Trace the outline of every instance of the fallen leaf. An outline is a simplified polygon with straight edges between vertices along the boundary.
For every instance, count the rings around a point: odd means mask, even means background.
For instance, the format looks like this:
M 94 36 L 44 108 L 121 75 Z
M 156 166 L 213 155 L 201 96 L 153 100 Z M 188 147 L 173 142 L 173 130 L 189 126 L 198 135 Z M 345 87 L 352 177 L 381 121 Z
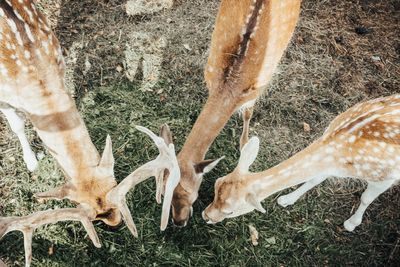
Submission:
M 271 237 L 269 238 L 268 239 L 267 237 L 266 242 L 272 245 L 276 244 L 276 240 L 275 237 Z
M 305 122 L 303 122 L 303 128 L 305 132 L 310 132 L 311 130 L 311 128 L 309 124 Z
M 119 64 L 116 68 L 117 72 L 122 72 L 123 69 Z
M 253 246 L 257 246 L 258 244 L 259 233 L 258 232 L 254 226 L 253 225 L 249 225 L 249 227 L 251 239 Z
M 54 254 L 54 245 L 51 245 L 48 249 L 48 255 L 50 255 L 50 256 Z
M 88 57 L 86 57 L 84 71 L 83 69 L 83 74 L 86 75 L 89 71 L 90 70 L 92 65 L 91 64 Z

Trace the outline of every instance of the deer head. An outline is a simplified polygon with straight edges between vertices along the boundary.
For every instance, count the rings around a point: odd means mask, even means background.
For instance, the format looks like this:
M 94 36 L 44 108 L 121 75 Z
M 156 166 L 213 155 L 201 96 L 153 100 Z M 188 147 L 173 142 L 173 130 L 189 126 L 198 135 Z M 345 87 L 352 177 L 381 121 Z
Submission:
M 36 195 L 39 199 L 60 199 L 67 198 L 79 203 L 78 208 L 50 210 L 36 213 L 23 217 L 12 217 L 4 218 L 0 217 L 0 239 L 9 232 L 17 230 L 23 232 L 25 243 L 26 266 L 30 265 L 32 254 L 32 248 L 31 246 L 33 233 L 36 228 L 46 224 L 70 220 L 81 221 L 96 247 L 100 247 L 100 242 L 91 222 L 94 220 L 101 220 L 110 225 L 115 225 L 119 223 L 122 218 L 133 235 L 137 238 L 137 231 L 125 198 L 125 195 L 138 184 L 152 176 L 156 176 L 160 173 L 169 172 L 169 177 L 165 184 L 165 191 L 161 219 L 161 230 L 165 230 L 168 221 L 173 192 L 176 186 L 179 182 L 180 176 L 179 168 L 173 144 L 167 145 L 162 138 L 157 136 L 152 132 L 146 128 L 139 126 L 135 128 L 145 133 L 154 141 L 160 152 L 159 156 L 155 159 L 138 168 L 117 185 L 113 179 L 114 183 L 107 182 L 114 178 L 113 171 L 114 159 L 112 155 L 111 139 L 107 136 L 106 146 L 101 159 L 94 172 L 98 176 L 92 176 L 98 179 L 103 178 L 104 180 L 94 181 L 90 184 L 93 188 L 88 187 L 89 183 L 83 188 L 80 183 L 76 186 L 70 182 L 63 186 L 45 193 L 41 193 Z M 89 192 L 76 191 L 85 189 Z
M 111 208 L 107 203 L 106 197 L 108 192 L 117 185 L 114 175 L 114 159 L 112 151 L 112 146 L 111 137 L 107 135 L 105 147 L 101 157 L 98 162 L 97 167 L 81 169 L 77 177 L 72 178 L 64 185 L 46 192 L 36 194 L 35 196 L 40 200 L 53 199 L 68 199 L 74 202 L 89 205 L 97 214 L 96 218 L 103 221 L 110 226 L 117 226 L 121 221 L 121 217 L 119 212 L 115 208 Z
M 173 192 L 168 192 L 173 194 L 172 203 L 172 213 L 174 226 L 186 226 L 187 222 L 192 215 L 193 210 L 192 206 L 198 196 L 198 191 L 204 175 L 212 170 L 219 162 L 223 157 L 216 160 L 204 160 L 197 162 L 183 160 L 181 153 L 178 157 L 178 162 L 180 170 L 180 175 L 187 177 L 190 179 L 181 180 Z M 160 135 L 164 140 L 166 144 L 172 144 L 173 140 L 172 134 L 168 125 L 162 126 Z M 163 185 L 160 181 L 157 187 L 157 201 L 159 202 L 161 193 L 167 194 L 168 189 L 162 189 Z M 169 172 L 164 172 L 160 175 L 168 182 Z
M 243 180 L 244 176 L 248 178 L 249 168 L 256 158 L 259 150 L 259 140 L 257 137 L 253 137 L 242 148 L 238 165 L 232 173 L 218 179 L 215 184 L 215 195 L 214 200 L 202 213 L 203 218 L 209 223 L 216 223 L 228 218 L 236 217 L 252 211 L 255 209 L 265 214 L 265 210 L 261 205 L 260 201 L 255 192 L 256 188 L 247 181 Z

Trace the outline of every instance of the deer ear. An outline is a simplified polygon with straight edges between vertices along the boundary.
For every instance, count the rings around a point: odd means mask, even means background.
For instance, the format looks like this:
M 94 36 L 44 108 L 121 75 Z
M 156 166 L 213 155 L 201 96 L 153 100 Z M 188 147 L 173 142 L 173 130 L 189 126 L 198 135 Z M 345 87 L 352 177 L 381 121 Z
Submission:
M 162 137 L 167 145 L 172 144 L 173 144 L 173 139 L 171 131 L 168 125 L 167 124 L 163 124 L 160 129 L 160 137 Z
M 114 159 L 112 151 L 112 145 L 111 138 L 108 134 L 106 140 L 106 144 L 101 158 L 98 166 L 102 168 L 105 168 L 109 170 L 113 173 L 114 163 Z
M 205 160 L 195 164 L 194 167 L 196 173 L 199 174 L 205 174 L 211 171 L 221 160 L 225 158 L 225 156 L 215 160 Z
M 248 172 L 249 168 L 251 165 L 255 160 L 258 154 L 259 150 L 259 144 L 260 142 L 258 137 L 252 137 L 242 148 L 240 157 L 239 162 L 237 167 L 240 172 L 243 173 Z

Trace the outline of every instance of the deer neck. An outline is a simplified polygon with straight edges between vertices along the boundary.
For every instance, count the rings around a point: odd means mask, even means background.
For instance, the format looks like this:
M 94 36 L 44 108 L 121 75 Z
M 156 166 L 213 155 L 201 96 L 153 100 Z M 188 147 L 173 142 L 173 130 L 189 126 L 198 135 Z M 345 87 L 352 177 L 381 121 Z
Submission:
M 55 158 L 65 173 L 72 181 L 85 178 L 81 176 L 89 175 L 98 164 L 100 158 L 99 154 L 91 140 L 83 120 L 78 112 L 74 102 L 65 91 L 56 92 L 51 93 L 57 97 L 49 97 L 44 101 L 37 101 L 37 108 L 28 110 L 28 115 L 39 136 L 49 151 Z
M 245 178 L 249 183 L 249 188 L 253 188 L 252 189 L 259 200 L 264 199 L 275 193 L 290 187 L 315 179 L 327 177 L 335 175 L 341 176 L 336 165 L 336 158 L 334 155 L 326 154 L 321 145 L 321 141 L 316 141 L 311 145 L 293 156 L 287 160 L 281 163 L 276 166 L 262 172 L 250 174 L 249 179 Z
M 211 94 L 196 121 L 188 137 L 186 140 L 182 149 L 178 156 L 181 161 L 193 162 L 193 163 L 201 161 L 205 158 L 205 155 L 213 142 L 237 108 L 237 104 L 225 90 L 221 90 Z

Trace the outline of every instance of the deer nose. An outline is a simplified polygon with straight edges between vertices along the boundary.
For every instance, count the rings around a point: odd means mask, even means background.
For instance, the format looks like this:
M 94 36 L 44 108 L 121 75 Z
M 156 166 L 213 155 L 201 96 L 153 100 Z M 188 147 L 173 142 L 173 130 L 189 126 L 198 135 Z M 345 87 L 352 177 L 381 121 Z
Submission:
M 172 219 L 173 225 L 178 227 L 181 228 L 186 226 L 188 221 L 188 219 L 182 220 L 178 220 Z

